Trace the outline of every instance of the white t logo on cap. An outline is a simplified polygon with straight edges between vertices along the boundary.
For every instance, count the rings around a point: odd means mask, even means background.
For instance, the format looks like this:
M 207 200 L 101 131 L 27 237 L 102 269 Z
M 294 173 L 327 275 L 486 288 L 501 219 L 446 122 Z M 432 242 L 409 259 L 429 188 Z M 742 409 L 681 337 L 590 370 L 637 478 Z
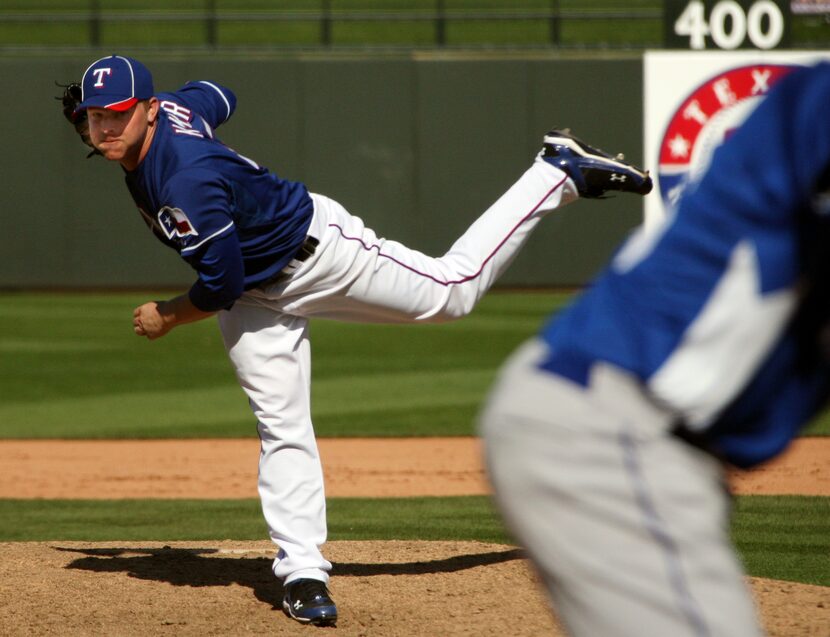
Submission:
M 96 88 L 100 88 L 104 86 L 103 79 L 104 75 L 111 75 L 111 68 L 100 68 L 92 70 L 92 72 L 96 77 L 96 81 L 93 86 Z

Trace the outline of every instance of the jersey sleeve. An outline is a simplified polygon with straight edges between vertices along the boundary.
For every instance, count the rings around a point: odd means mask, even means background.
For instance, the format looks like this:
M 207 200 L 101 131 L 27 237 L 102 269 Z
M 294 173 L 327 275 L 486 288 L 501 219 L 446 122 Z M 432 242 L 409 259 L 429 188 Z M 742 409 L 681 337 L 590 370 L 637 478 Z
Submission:
M 244 268 L 238 238 L 234 233 L 216 239 L 205 246 L 193 264 L 199 275 L 197 280 L 190 289 L 188 295 L 194 306 L 205 312 L 213 312 L 222 309 L 229 309 L 244 291 Z
M 179 173 L 168 181 L 162 194 L 165 203 L 158 213 L 158 224 L 169 240 L 175 244 L 180 254 L 198 273 L 199 279 L 190 292 L 191 301 L 202 311 L 214 311 L 228 307 L 243 293 L 244 265 L 234 222 L 229 213 L 230 193 L 221 175 L 215 172 L 199 169 L 190 169 Z
M 183 101 L 194 111 L 200 115 L 211 128 L 216 128 L 228 120 L 234 112 L 236 104 L 236 96 L 230 89 L 209 81 L 200 80 L 189 82 L 174 94 Z

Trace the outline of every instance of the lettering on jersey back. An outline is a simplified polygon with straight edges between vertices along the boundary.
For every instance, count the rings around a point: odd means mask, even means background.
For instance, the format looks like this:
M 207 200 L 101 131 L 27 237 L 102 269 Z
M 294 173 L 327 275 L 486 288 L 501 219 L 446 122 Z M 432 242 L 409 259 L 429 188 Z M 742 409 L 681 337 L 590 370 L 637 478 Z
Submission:
M 204 137 L 203 133 L 192 126 L 193 115 L 191 110 L 175 102 L 165 100 L 160 102 L 160 106 L 167 114 L 173 129 L 174 133 L 200 137 Z

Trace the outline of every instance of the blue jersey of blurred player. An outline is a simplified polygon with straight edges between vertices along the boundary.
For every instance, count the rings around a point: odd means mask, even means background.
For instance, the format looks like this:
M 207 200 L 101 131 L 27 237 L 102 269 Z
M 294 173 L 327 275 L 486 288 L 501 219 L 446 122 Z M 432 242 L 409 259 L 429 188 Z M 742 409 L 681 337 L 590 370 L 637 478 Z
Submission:
M 777 83 L 741 127 L 715 153 L 707 173 L 684 194 L 675 211 L 657 231 L 641 231 L 627 241 L 589 289 L 510 359 L 493 391 L 482 420 L 491 475 L 506 520 L 537 563 L 564 624 L 573 635 L 757 637 L 762 633 L 728 534 L 729 497 L 724 487 L 724 465 L 751 467 L 778 455 L 827 401 L 830 372 L 830 64 L 824 63 L 793 71 Z

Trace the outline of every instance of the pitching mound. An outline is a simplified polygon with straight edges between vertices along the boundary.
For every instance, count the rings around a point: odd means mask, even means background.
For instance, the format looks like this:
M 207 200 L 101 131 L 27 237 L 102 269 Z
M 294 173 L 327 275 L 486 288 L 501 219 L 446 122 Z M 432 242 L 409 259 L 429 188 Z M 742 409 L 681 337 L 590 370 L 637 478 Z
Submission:
M 269 542 L 152 543 L 100 543 L 54 542 L 1 544 L 0 587 L 4 603 L 0 608 L 0 621 L 4 635 L 220 635 L 309 634 L 317 631 L 288 619 L 281 610 L 282 589 L 268 569 L 275 550 Z M 518 550 L 499 545 L 439 542 L 334 542 L 327 544 L 327 555 L 335 565 L 332 593 L 341 611 L 337 629 L 328 629 L 343 635 L 525 635 L 556 634 L 554 624 Z
M 332 589 L 341 613 L 337 628 L 315 629 L 292 622 L 281 613 L 281 589 L 268 570 L 274 549 L 268 542 L 89 543 L 67 542 L 1 544 L 0 577 L 0 622 L 4 635 L 117 635 L 121 636 L 292 635 L 330 634 L 380 636 L 470 635 L 516 636 L 561 635 L 519 550 L 509 547 L 471 542 L 331 542 L 326 552 L 335 565 Z M 830 634 L 830 607 L 825 588 L 756 579 L 752 583 L 771 637 L 804 637 Z

